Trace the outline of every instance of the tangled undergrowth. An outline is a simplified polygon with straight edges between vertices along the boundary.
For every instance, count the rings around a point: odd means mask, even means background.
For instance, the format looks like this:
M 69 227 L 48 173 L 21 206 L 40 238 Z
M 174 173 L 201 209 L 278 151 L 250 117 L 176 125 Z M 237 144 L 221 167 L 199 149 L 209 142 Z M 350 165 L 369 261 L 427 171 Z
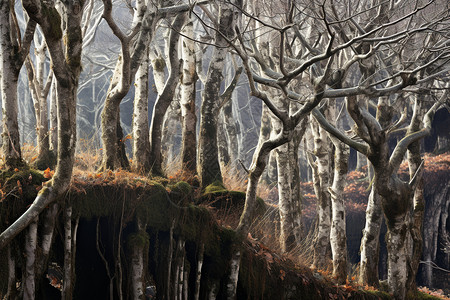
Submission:
M 85 153 L 77 156 L 70 193 L 74 195 L 86 195 L 93 190 L 99 191 L 103 190 L 113 194 L 123 190 L 139 193 L 151 186 L 152 195 L 159 194 L 161 198 L 173 194 L 164 210 L 171 205 L 182 207 L 197 206 L 209 212 L 217 225 L 226 229 L 231 229 L 236 227 L 245 199 L 245 177 L 239 176 L 224 179 L 226 185 L 212 184 L 203 194 L 197 186 L 198 177 L 177 171 L 166 177 L 152 177 L 123 170 L 96 172 L 96 167 L 100 156 L 98 151 L 95 155 Z M 320 289 L 330 299 L 343 299 L 355 293 L 365 293 L 379 297 L 373 299 L 389 299 L 388 295 L 367 286 L 360 286 L 354 282 L 355 277 L 350 275 L 346 285 L 338 286 L 334 284 L 331 277 L 331 266 L 326 270 L 311 270 L 307 267 L 311 261 L 313 231 L 306 232 L 304 242 L 289 253 L 281 254 L 279 243 L 278 213 L 276 205 L 265 203 L 260 199 L 259 217 L 255 219 L 245 243 L 245 253 L 246 261 L 253 261 L 252 266 L 243 264 L 242 271 L 246 276 L 241 283 L 245 290 L 254 290 L 252 297 L 258 297 L 258 291 L 250 279 L 256 276 L 264 276 L 255 282 L 269 286 L 277 283 L 269 282 L 275 278 L 277 282 L 291 281 L 288 285 L 301 281 L 305 287 L 312 283 L 315 289 Z M 29 198 L 40 189 L 42 183 L 52 177 L 53 171 L 49 168 L 42 172 L 26 168 L 22 170 L 5 171 L 2 173 L 0 190 L 2 201 L 8 198 Z M 353 171 L 348 174 L 348 184 L 345 191 L 347 199 L 347 211 L 364 212 L 369 186 L 365 173 Z M 437 157 L 425 156 L 425 174 L 431 178 L 439 170 L 449 171 L 450 154 L 442 154 Z M 303 213 L 305 218 L 313 220 L 315 212 L 315 196 L 312 192 L 312 183 L 303 183 L 305 207 Z M 94 208 L 81 200 L 77 209 L 86 217 L 110 213 L 107 203 L 96 203 Z M 421 288 L 418 299 L 427 299 L 425 294 L 442 299 L 448 299 L 442 292 Z M 153 222 L 161 222 L 160 226 L 165 222 L 152 214 Z M 185 234 L 197 234 L 191 225 Z M 9 217 L 15 217 L 19 212 L 16 206 Z M 406 172 L 407 165 L 402 165 L 402 172 Z M 177 193 L 185 196 L 176 198 Z M 254 267 L 261 269 L 255 273 Z M 239 172 L 226 172 L 231 175 Z M 136 203 L 131 203 L 130 207 L 136 206 Z M 270 190 L 264 185 L 262 189 Z M 163 230 L 169 230 L 166 225 Z M 134 197 L 139 201 L 139 196 Z

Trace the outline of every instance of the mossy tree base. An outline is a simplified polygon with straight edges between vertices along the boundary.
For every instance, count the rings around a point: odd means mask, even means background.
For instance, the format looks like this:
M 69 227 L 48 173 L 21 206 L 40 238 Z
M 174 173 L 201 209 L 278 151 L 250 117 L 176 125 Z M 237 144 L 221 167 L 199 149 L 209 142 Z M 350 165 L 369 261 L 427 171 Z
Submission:
M 54 169 L 56 165 L 56 156 L 54 152 L 52 151 L 44 151 L 36 158 L 37 159 L 31 163 L 32 167 L 37 169 L 38 170 L 46 170 L 47 168 Z

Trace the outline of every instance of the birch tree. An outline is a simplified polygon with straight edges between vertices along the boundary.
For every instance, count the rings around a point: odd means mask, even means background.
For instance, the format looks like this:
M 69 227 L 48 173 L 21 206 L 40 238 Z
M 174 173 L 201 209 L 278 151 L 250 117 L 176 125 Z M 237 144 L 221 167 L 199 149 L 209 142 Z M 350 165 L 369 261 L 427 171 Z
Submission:
M 355 96 L 349 96 L 347 100 L 347 107 L 350 115 L 355 122 L 354 132 L 364 143 L 357 142 L 343 135 L 339 131 L 335 131 L 326 124 L 322 115 L 315 109 L 314 116 L 321 122 L 322 126 L 341 140 L 366 155 L 373 165 L 375 175 L 373 184 L 375 188 L 372 197 L 379 195 L 383 212 L 386 219 L 388 230 L 387 236 L 388 252 L 388 280 L 389 290 L 398 298 L 403 300 L 406 296 L 406 285 L 408 280 L 407 261 L 410 255 L 407 245 L 407 237 L 409 233 L 410 223 L 409 212 L 411 208 L 412 193 L 416 189 L 417 171 L 409 183 L 401 181 L 396 174 L 409 145 L 419 140 L 429 133 L 431 129 L 431 119 L 434 112 L 441 103 L 437 102 L 425 115 L 422 122 L 422 129 L 405 136 L 397 145 L 391 154 L 388 147 L 389 135 L 403 123 L 405 118 L 401 116 L 396 122 L 392 122 L 392 109 L 396 102 L 390 102 L 387 97 L 378 97 L 376 118 L 359 106 Z M 398 89 L 403 89 L 407 86 L 425 82 L 435 77 L 422 74 L 423 78 L 418 80 L 411 75 L 405 76 L 393 74 L 390 84 Z M 442 52 L 429 61 L 429 57 L 410 73 L 420 76 L 420 70 L 430 63 L 436 63 L 435 68 L 441 72 L 449 72 L 440 64 Z M 395 76 L 400 76 L 400 81 L 395 84 Z M 378 96 L 385 94 L 377 90 Z M 417 229 L 413 232 L 417 236 Z
M 2 1 L 0 4 L 0 64 L 1 74 L 0 78 L 2 99 L 3 123 L 2 142 L 2 147 L 5 165 L 9 168 L 14 168 L 19 165 L 23 164 L 21 151 L 18 120 L 17 119 L 18 113 L 17 92 L 19 72 L 28 54 L 36 26 L 36 20 L 30 19 L 27 23 L 23 36 L 22 37 L 14 7 L 15 1 Z
M 187 17 L 187 13 L 179 13 L 174 19 L 171 25 L 169 37 L 166 48 L 167 54 L 167 63 L 169 70 L 169 75 L 167 79 L 164 83 L 163 88 L 158 90 L 158 96 L 155 103 L 152 115 L 150 131 L 150 162 L 152 173 L 156 175 L 162 175 L 162 146 L 161 142 L 162 138 L 162 128 L 165 114 L 171 102 L 175 95 L 175 91 L 180 77 L 180 64 L 178 50 L 179 34 L 184 24 Z
M 34 65 L 30 57 L 27 58 L 25 63 L 27 71 L 28 79 L 35 110 L 37 138 L 38 154 L 34 163 L 38 169 L 45 169 L 48 167 L 53 167 L 55 162 L 53 153 L 50 152 L 50 141 L 48 121 L 48 105 L 47 98 L 50 92 L 53 76 L 53 71 L 48 72 L 47 76 L 45 76 L 46 52 L 46 48 L 45 39 L 36 32 L 35 35 L 34 42 L 35 58 L 36 64 Z
M 195 100 L 196 98 L 196 86 L 197 78 L 196 67 L 195 44 L 193 40 L 194 36 L 194 32 L 193 19 L 188 20 L 183 28 L 182 46 L 181 55 L 183 61 L 182 66 L 181 95 L 180 103 L 182 119 L 182 134 L 181 157 L 183 171 L 188 173 L 195 174 L 196 172 L 196 164 L 197 156 L 196 152 L 197 142 L 196 127 L 197 121 Z
M 69 186 L 72 174 L 76 139 L 76 104 L 78 80 L 81 69 L 81 60 L 82 42 L 81 21 L 83 13 L 83 3 L 78 1 L 67 3 L 62 3 L 64 9 L 62 15 L 58 12 L 52 3 L 42 3 L 38 1 L 31 0 L 22 2 L 31 20 L 39 24 L 44 35 L 53 66 L 53 71 L 57 82 L 58 98 L 58 141 L 57 164 L 54 176 L 42 189 L 33 203 L 22 216 L 18 219 L 0 235 L 0 248 L 4 247 L 19 233 L 37 218 L 41 212 L 64 193 Z M 66 43 L 62 43 L 63 34 L 65 35 Z M 62 27 L 62 19 L 64 19 L 64 27 Z
M 103 150 L 102 169 L 114 169 L 120 167 L 127 167 L 127 162 L 122 141 L 123 134 L 120 125 L 120 103 L 126 95 L 134 81 L 135 75 L 140 65 L 143 58 L 147 53 L 146 49 L 148 45 L 152 40 L 157 25 L 160 20 L 186 11 L 190 9 L 190 5 L 185 4 L 166 7 L 157 7 L 152 3 L 147 3 L 143 0 L 137 2 L 136 9 L 131 26 L 128 32 L 123 32 L 114 19 L 112 15 L 112 4 L 111 0 L 104 0 L 104 12 L 103 17 L 108 24 L 115 36 L 119 39 L 121 47 L 121 52 L 114 71 L 105 101 L 105 105 L 102 114 L 102 134 Z M 160 144 L 152 133 L 154 142 L 150 139 L 152 144 L 151 159 L 160 161 L 160 152 L 156 151 L 160 148 Z M 157 121 L 151 126 L 160 126 Z M 152 161 L 151 165 L 156 161 Z
M 384 213 L 388 221 L 389 235 L 389 290 L 399 298 L 405 298 L 404 261 L 397 256 L 404 251 L 404 239 L 399 230 L 405 224 L 399 221 L 403 215 L 395 208 L 410 195 L 410 187 L 399 181 L 395 174 L 408 144 L 423 137 L 429 129 L 431 110 L 424 121 L 424 129 L 407 137 L 397 145 L 390 160 L 386 140 L 389 129 L 396 128 L 396 123 L 384 127 L 372 116 L 357 104 L 356 95 L 365 94 L 371 97 L 379 97 L 407 91 L 409 86 L 414 86 L 444 76 L 449 70 L 445 64 L 448 54 L 443 37 L 431 45 L 427 44 L 414 53 L 414 65 L 407 65 L 402 56 L 398 54 L 403 50 L 395 49 L 395 65 L 388 68 L 386 72 L 376 71 L 384 66 L 377 57 L 395 44 L 398 48 L 413 35 L 428 34 L 437 30 L 441 33 L 449 24 L 445 14 L 433 14 L 434 18 L 427 22 L 417 23 L 408 21 L 427 11 L 430 2 L 411 10 L 401 5 L 405 3 L 398 3 L 390 8 L 395 9 L 389 19 L 384 19 L 382 23 L 366 30 L 362 27 L 368 20 L 360 19 L 347 10 L 345 19 L 342 14 L 333 14 L 334 5 L 322 5 L 317 7 L 319 23 L 314 30 L 321 27 L 328 31 L 329 41 L 318 46 L 327 47 L 321 49 L 307 43 L 300 30 L 296 36 L 303 45 L 304 52 L 300 53 L 296 68 L 292 70 L 286 68 L 284 61 L 292 61 L 287 44 L 280 42 L 280 50 L 279 61 L 272 65 L 251 52 L 251 47 L 242 48 L 238 46 L 234 48 L 242 57 L 253 95 L 259 97 L 283 123 L 283 129 L 274 141 L 268 141 L 257 149 L 249 174 L 246 202 L 238 230 L 242 232 L 248 232 L 254 209 L 254 193 L 261 170 L 265 167 L 268 150 L 288 141 L 292 135 L 292 122 L 296 124 L 303 112 L 312 110 L 323 128 L 357 150 L 367 155 L 375 169 L 374 183 L 380 196 L 385 195 L 382 200 Z M 293 115 L 288 115 L 280 109 L 263 93 L 254 86 L 254 82 L 282 90 L 289 99 L 303 100 L 302 96 L 289 89 L 288 85 L 292 79 L 306 71 L 317 62 L 325 61 L 346 49 L 350 52 L 345 63 L 348 67 L 345 72 L 330 72 L 331 64 L 329 60 L 324 70 L 309 72 L 310 81 L 315 94 L 314 99 Z M 347 96 L 347 108 L 355 124 L 354 132 L 364 143 L 347 138 L 336 128 L 325 122 L 319 110 L 313 108 L 323 98 L 335 98 Z M 347 81 L 349 72 L 354 76 L 362 76 L 349 68 L 357 62 L 368 63 L 373 57 L 377 63 L 372 70 L 373 83 L 362 78 L 353 86 Z M 284 35 L 286 31 L 295 28 L 295 22 L 290 22 L 284 27 L 264 24 Z M 263 70 L 265 76 L 257 76 L 249 64 L 250 58 Z M 331 74 L 336 74 L 342 86 L 333 85 L 335 80 Z M 419 72 L 427 68 L 431 70 L 429 74 L 420 76 Z M 354 51 L 353 46 L 363 45 L 363 51 Z M 314 16 L 312 5 L 304 8 Z M 336 28 L 339 28 L 339 38 L 334 40 Z M 375 5 L 368 10 L 377 11 L 379 6 Z M 352 33 L 346 29 L 355 27 L 357 31 Z M 245 45 L 246 39 L 240 38 L 240 44 Z M 280 72 L 274 71 L 274 66 L 280 66 Z M 433 56 L 425 58 L 424 52 Z M 406 27 L 398 26 L 405 23 Z M 305 16 L 299 15 L 300 20 Z M 248 13 L 249 18 L 254 17 Z
M 148 103 L 149 91 L 149 54 L 147 49 L 143 59 L 136 73 L 134 102 L 133 121 L 133 169 L 138 172 L 146 172 L 150 171 L 149 150 L 150 146 L 149 141 Z
M 219 104 L 217 100 L 220 96 L 220 90 L 223 79 L 223 71 L 228 45 L 227 38 L 231 38 L 234 34 L 235 15 L 232 5 L 224 2 L 219 2 L 213 6 L 214 11 L 217 15 L 217 18 L 210 12 L 204 8 L 212 22 L 218 26 L 214 36 L 214 46 L 212 56 L 210 61 L 202 95 L 202 99 L 200 119 L 200 128 L 198 146 L 198 172 L 202 188 L 204 188 L 215 181 L 222 181 L 222 176 L 218 156 L 217 133 L 218 126 L 217 117 L 219 110 Z

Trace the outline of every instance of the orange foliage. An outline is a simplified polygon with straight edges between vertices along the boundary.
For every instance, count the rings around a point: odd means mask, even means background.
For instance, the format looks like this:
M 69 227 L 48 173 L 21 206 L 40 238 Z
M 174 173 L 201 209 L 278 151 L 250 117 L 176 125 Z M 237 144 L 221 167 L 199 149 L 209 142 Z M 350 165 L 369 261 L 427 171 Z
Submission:
M 49 169 L 51 168 L 47 168 L 44 172 L 43 176 L 45 177 L 43 178 L 50 179 L 53 177 L 54 173 L 55 172 Z

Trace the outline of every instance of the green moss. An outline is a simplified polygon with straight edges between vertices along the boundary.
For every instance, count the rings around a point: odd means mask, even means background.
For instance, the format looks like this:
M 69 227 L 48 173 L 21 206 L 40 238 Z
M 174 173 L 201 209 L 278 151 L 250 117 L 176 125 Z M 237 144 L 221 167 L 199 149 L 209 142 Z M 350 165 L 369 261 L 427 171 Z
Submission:
M 160 72 L 164 72 L 164 69 L 166 65 L 164 59 L 162 58 L 158 58 L 153 61 L 153 66 L 154 70 Z
M 197 203 L 207 203 L 212 206 L 219 209 L 237 209 L 236 213 L 241 213 L 243 209 L 245 203 L 246 195 L 244 192 L 236 191 L 230 191 L 225 188 L 221 182 L 217 181 L 212 184 L 206 187 L 204 194 L 198 199 L 197 198 Z M 257 196 L 256 211 L 256 215 L 262 215 L 267 211 L 267 207 L 263 199 Z
M 82 37 L 81 28 L 78 26 L 72 30 L 68 31 L 67 32 L 66 36 L 64 38 L 66 42 L 68 50 L 66 56 L 66 60 L 71 67 L 73 68 L 77 68 L 81 66 L 81 55 L 79 55 L 78 49 L 77 49 L 82 40 Z
M 42 5 L 42 13 L 47 20 L 49 21 L 50 25 L 50 35 L 54 40 L 58 40 L 62 38 L 61 22 L 61 18 L 56 8 L 50 6 L 44 5 Z
M 154 184 L 150 191 L 146 193 L 143 197 L 142 202 L 137 205 L 136 209 L 136 213 L 137 217 L 149 226 L 162 230 L 168 231 L 171 223 L 171 219 L 174 214 L 174 207 L 170 205 L 169 198 L 166 189 L 160 184 Z
M 147 248 L 149 245 L 149 237 L 148 233 L 144 231 L 139 231 L 141 232 L 133 233 L 128 236 L 127 243 L 129 247 L 134 247 L 136 246 L 142 248 Z
M 359 291 L 359 294 L 362 294 L 363 298 L 366 299 L 381 299 L 379 300 L 388 299 L 392 299 L 392 297 L 386 292 L 381 291 L 377 290 L 363 290 Z
M 192 193 L 192 189 L 191 185 L 186 182 L 182 181 L 181 181 L 179 182 L 178 182 L 174 185 L 171 188 L 172 192 L 177 192 L 184 195 L 191 195 Z
M 215 224 L 209 212 L 206 208 L 196 206 L 191 204 L 186 207 L 180 209 L 177 213 L 176 217 L 178 221 L 177 224 L 177 228 L 175 229 L 175 233 L 180 235 L 187 239 L 194 241 L 200 241 L 204 239 L 208 239 L 211 234 L 212 229 Z
M 227 190 L 221 181 L 216 180 L 205 188 L 204 193 L 205 194 L 221 192 L 226 192 Z
M 209 236 L 204 240 L 205 248 L 205 257 L 209 257 L 212 262 L 209 266 L 207 278 L 217 279 L 222 278 L 225 273 L 227 272 L 233 251 L 236 245 L 240 244 L 238 236 L 234 230 L 224 228 L 220 228 L 216 226 L 211 230 Z
M 191 185 L 183 181 L 179 181 L 181 182 L 178 182 L 174 185 L 169 187 L 171 191 L 170 194 L 171 198 L 173 202 L 179 205 L 185 206 L 192 202 L 193 200 L 193 191 Z
M 419 291 L 415 292 L 417 293 L 408 292 L 406 299 L 423 300 L 433 300 L 442 299 L 440 298 L 435 296 Z
M 152 178 L 152 183 L 156 184 L 160 184 L 164 186 L 167 186 L 169 182 L 169 180 L 167 178 L 159 176 L 155 176 L 153 177 Z

